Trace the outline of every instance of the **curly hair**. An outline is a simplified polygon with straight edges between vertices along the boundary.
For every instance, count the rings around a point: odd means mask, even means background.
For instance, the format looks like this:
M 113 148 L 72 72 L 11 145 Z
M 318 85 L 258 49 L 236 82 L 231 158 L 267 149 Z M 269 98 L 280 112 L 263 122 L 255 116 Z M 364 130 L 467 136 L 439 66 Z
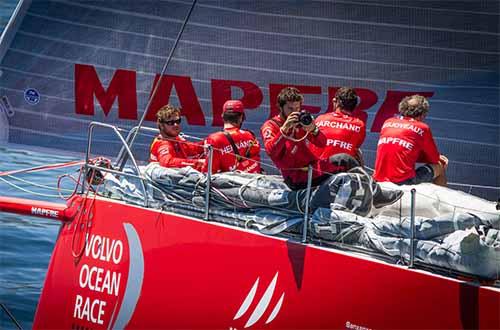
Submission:
M 161 122 L 167 119 L 167 118 L 171 118 L 176 115 L 180 116 L 181 112 L 181 108 L 180 107 L 176 107 L 170 104 L 168 104 L 160 108 L 156 115 L 158 122 Z
M 335 95 L 335 98 L 340 108 L 349 112 L 352 112 L 358 104 L 358 98 L 357 94 L 355 90 L 349 87 L 342 87 L 337 90 L 337 91 Z
M 413 96 L 408 96 L 402 99 L 402 100 L 399 104 L 398 109 L 400 114 L 408 117 L 415 118 L 428 113 L 429 109 L 429 103 L 427 99 L 423 96 L 419 95 L 411 95 Z
M 301 102 L 303 101 L 303 97 L 302 95 L 297 88 L 291 87 L 287 87 L 283 89 L 282 89 L 278 95 L 277 98 L 277 103 L 280 108 L 281 108 L 288 102 Z

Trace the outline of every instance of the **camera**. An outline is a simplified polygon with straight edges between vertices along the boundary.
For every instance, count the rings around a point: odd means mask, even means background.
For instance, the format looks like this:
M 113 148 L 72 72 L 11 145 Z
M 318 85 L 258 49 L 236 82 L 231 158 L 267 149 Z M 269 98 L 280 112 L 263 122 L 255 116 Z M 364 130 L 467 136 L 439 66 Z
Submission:
M 299 122 L 304 126 L 310 125 L 312 123 L 313 119 L 312 115 L 307 111 L 305 110 L 301 110 L 298 118 Z

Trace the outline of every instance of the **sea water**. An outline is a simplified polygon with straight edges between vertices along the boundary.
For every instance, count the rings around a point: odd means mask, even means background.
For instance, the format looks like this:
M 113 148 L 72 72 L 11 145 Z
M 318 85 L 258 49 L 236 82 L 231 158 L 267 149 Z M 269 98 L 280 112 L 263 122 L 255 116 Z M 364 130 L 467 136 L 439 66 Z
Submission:
M 34 316 L 52 252 L 60 226 L 57 221 L 5 213 L 0 212 L 0 302 L 8 308 L 23 328 L 31 328 Z M 0 177 L 0 195 L 64 203 L 64 200 L 58 197 L 57 186 L 57 176 L 68 173 L 77 175 L 75 167 L 59 169 L 4 177 Z M 0 171 L 28 168 L 53 163 L 62 163 L 82 158 L 76 155 L 62 155 L 50 150 L 27 150 L 26 147 L 14 145 L 0 145 Z M 0 309 L 0 329 L 14 329 L 15 327 L 4 311 Z M 69 189 L 69 180 L 63 182 L 63 188 Z

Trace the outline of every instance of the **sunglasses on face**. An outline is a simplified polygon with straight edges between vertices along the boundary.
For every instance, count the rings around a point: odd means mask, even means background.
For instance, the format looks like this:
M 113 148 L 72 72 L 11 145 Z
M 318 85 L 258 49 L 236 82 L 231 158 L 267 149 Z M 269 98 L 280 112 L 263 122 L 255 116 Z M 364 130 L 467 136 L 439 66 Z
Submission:
M 173 126 L 175 124 L 180 124 L 181 122 L 181 118 L 177 118 L 179 119 L 165 121 L 161 121 L 161 123 L 171 126 Z

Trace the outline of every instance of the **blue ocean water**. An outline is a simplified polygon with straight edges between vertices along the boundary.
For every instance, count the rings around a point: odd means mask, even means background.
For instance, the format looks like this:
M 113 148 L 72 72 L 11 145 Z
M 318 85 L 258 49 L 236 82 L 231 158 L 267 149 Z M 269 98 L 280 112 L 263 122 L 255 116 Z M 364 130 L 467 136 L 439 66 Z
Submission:
M 44 219 L 5 213 L 0 213 L 0 302 L 8 308 L 23 328 L 31 328 L 37 304 L 41 291 L 52 252 L 60 226 L 58 222 Z M 56 190 L 57 176 L 75 170 L 66 168 L 62 169 L 26 174 L 19 174 L 12 177 L 0 177 L 0 195 L 65 203 L 58 195 Z M 28 168 L 45 164 L 65 162 L 78 159 L 76 156 L 64 156 L 58 155 L 53 151 L 29 151 L 20 146 L 0 146 L 0 171 Z M 15 328 L 5 312 L 0 309 L 0 329 L 11 329 Z M 32 191 L 31 193 L 20 189 Z

